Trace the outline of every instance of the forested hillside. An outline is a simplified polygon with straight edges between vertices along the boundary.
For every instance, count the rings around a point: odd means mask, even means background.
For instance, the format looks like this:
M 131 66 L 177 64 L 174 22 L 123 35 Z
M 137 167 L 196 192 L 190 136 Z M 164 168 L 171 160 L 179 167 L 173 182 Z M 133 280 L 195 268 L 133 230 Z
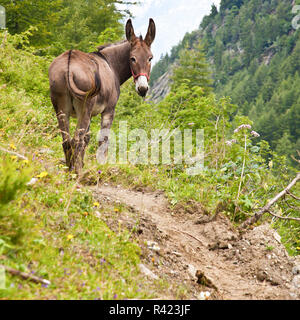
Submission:
M 246 115 L 254 122 L 254 126 L 264 139 L 268 141 L 273 149 L 279 153 L 288 155 L 295 154 L 295 150 L 300 148 L 300 88 L 299 83 L 300 61 L 300 31 L 293 29 L 291 21 L 295 15 L 291 11 L 297 1 L 261 0 L 228 1 L 222 0 L 219 10 L 213 5 L 210 15 L 205 17 L 196 31 L 187 34 L 179 45 L 173 48 L 170 55 L 166 55 L 154 66 L 152 74 L 152 83 L 167 70 L 170 65 L 179 58 L 179 53 L 182 49 L 195 47 L 200 40 L 203 47 L 213 74 L 213 88 L 218 97 L 229 96 L 238 107 L 237 114 Z

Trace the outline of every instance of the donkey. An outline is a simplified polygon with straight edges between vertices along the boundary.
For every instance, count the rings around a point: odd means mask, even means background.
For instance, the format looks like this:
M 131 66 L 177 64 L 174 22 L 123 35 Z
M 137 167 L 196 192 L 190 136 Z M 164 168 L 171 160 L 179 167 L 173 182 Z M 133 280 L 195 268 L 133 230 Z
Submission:
M 64 151 L 66 163 L 70 170 L 80 174 L 83 167 L 84 153 L 90 139 L 90 118 L 101 113 L 101 127 L 99 143 L 99 148 L 104 145 L 106 149 L 105 153 L 107 156 L 108 138 L 108 133 L 114 119 L 115 109 L 120 93 L 120 86 L 132 76 L 134 80 L 137 93 L 144 98 L 148 90 L 152 58 L 151 45 L 155 38 L 156 28 L 153 19 L 149 19 L 149 24 L 146 37 L 136 37 L 131 19 L 128 19 L 125 30 L 127 39 L 119 42 L 98 47 L 97 51 L 90 53 L 85 53 L 78 50 L 68 50 L 56 58 L 49 67 L 49 77 L 51 98 L 56 114 L 63 141 L 62 145 Z M 69 120 L 70 116 L 77 118 L 77 125 L 74 137 L 72 140 L 69 131 Z

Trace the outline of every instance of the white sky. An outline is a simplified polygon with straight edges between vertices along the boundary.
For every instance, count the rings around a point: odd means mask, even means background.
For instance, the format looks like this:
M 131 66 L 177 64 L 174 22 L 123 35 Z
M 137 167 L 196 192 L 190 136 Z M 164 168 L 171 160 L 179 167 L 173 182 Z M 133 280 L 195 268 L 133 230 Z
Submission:
M 154 62 L 158 61 L 161 55 L 171 51 L 169 50 L 182 39 L 186 32 L 190 32 L 198 28 L 204 16 L 210 13 L 211 5 L 214 3 L 218 8 L 219 6 L 220 0 L 140 0 L 141 4 L 139 5 L 128 7 L 134 16 L 133 21 L 133 25 L 137 36 L 141 34 L 145 36 L 148 26 L 149 18 L 153 18 L 156 24 L 156 38 L 152 46 L 152 51 L 154 55 Z

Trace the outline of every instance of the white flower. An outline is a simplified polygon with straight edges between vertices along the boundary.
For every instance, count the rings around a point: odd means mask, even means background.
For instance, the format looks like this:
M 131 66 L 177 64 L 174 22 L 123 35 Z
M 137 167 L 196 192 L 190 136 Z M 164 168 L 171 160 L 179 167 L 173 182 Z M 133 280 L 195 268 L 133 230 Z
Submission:
M 224 143 L 229 146 L 230 146 L 238 141 L 235 139 L 231 139 L 233 140 L 229 140 Z
M 260 137 L 260 134 L 255 131 L 251 131 L 251 135 L 253 135 L 255 137 Z
M 247 124 L 243 124 L 241 125 L 233 131 L 235 132 L 233 133 L 236 133 L 243 129 L 249 129 L 250 130 L 252 128 L 251 125 Z

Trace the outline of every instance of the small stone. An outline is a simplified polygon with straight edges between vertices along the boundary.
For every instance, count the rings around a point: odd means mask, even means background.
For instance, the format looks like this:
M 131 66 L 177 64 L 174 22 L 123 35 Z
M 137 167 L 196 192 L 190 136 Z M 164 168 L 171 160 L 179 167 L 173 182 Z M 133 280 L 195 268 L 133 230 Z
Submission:
M 30 186 L 31 186 L 35 184 L 38 180 L 37 178 L 33 178 L 25 185 Z
M 257 272 L 256 276 L 258 280 L 262 282 L 266 280 L 268 275 L 266 275 L 268 274 L 264 271 L 261 270 Z
M 293 279 L 291 283 L 293 286 L 294 287 L 298 289 L 300 289 L 300 275 L 296 275 Z
M 229 242 L 228 245 L 228 249 L 232 249 L 233 247 Z
M 197 270 L 196 269 L 193 265 L 189 264 L 188 267 L 188 272 L 191 276 L 192 278 L 196 278 L 196 274 Z
M 139 264 L 140 271 L 143 273 L 147 276 L 153 279 L 157 280 L 158 278 L 158 276 L 156 275 L 144 265 L 143 264 Z
M 174 251 L 171 253 L 178 257 L 181 257 L 183 255 L 181 253 Z
M 228 249 L 228 244 L 225 242 L 221 241 L 219 244 L 219 248 L 222 249 Z
M 278 233 L 274 231 L 274 235 L 273 233 L 275 240 L 279 243 L 281 243 L 281 237 Z
M 150 248 L 150 249 L 154 251 L 159 252 L 160 251 L 160 247 L 156 245 L 155 245 Z
M 297 265 L 292 268 L 292 273 L 295 275 L 300 274 L 300 265 Z

